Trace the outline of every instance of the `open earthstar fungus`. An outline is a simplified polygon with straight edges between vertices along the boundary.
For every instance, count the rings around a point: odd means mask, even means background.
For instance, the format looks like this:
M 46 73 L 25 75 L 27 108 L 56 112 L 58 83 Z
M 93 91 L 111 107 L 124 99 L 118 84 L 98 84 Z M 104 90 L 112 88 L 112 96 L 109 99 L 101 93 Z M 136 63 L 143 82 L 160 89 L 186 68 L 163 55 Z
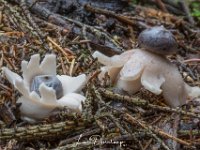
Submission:
M 128 92 L 131 94 L 135 93 L 140 90 L 142 86 L 146 89 L 155 94 L 158 95 L 162 93 L 164 97 L 167 104 L 172 107 L 176 107 L 185 104 L 188 97 L 190 98 L 200 96 L 200 87 L 191 87 L 184 82 L 179 72 L 177 67 L 168 60 L 165 56 L 177 52 L 176 41 L 172 33 L 161 26 L 162 27 L 154 27 L 144 30 L 139 36 L 138 41 L 142 48 L 140 49 L 135 49 L 125 52 L 120 55 L 116 55 L 111 57 L 108 57 L 97 51 L 93 55 L 94 58 L 98 58 L 99 62 L 104 65 L 101 69 L 102 71 L 99 76 L 100 79 L 102 79 L 107 71 L 111 79 L 111 80 L 118 88 Z
M 72 111 L 80 113 L 82 110 L 82 104 L 85 100 L 85 97 L 80 94 L 78 94 L 84 86 L 86 82 L 86 75 L 84 74 L 74 77 L 69 76 L 65 75 L 56 75 L 56 56 L 53 54 L 46 55 L 42 62 L 40 63 L 40 54 L 36 54 L 31 57 L 30 62 L 22 61 L 21 65 L 23 78 L 17 74 L 13 72 L 6 67 L 2 68 L 4 73 L 6 77 L 9 81 L 22 95 L 17 101 L 17 102 L 22 104 L 20 108 L 22 119 L 32 122 L 45 118 L 52 114 L 56 108 L 61 108 L 66 107 L 72 110 Z
M 155 94 L 158 95 L 162 93 L 164 97 L 167 104 L 172 107 L 176 107 L 185 104 L 188 97 L 193 98 L 191 97 L 196 97 L 200 95 L 200 88 L 196 87 L 191 87 L 184 82 L 176 66 L 170 62 L 167 58 L 161 56 L 144 50 L 139 49 L 135 49 L 123 53 L 120 55 L 116 55 L 112 57 L 108 57 L 97 51 L 93 55 L 93 57 L 97 58 L 100 63 L 104 65 L 101 69 L 102 71 L 99 76 L 101 80 L 107 71 L 110 77 L 112 82 L 118 88 L 133 94 L 140 90 L 142 86 L 146 89 Z

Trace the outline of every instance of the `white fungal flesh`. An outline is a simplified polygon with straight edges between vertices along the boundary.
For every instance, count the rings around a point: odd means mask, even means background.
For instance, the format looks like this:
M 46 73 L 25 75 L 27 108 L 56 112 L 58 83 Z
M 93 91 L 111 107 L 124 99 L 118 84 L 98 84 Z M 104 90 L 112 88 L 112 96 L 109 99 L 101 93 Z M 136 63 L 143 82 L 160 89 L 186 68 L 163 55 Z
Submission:
M 45 104 L 54 105 L 56 104 L 56 94 L 54 89 L 50 87 L 48 87 L 43 83 L 42 83 L 39 88 L 39 91 L 41 95 L 41 97 L 40 101 Z
M 26 86 L 26 85 L 22 79 L 21 80 L 17 80 L 16 78 L 15 85 L 15 87 L 21 94 L 22 92 L 25 97 L 29 97 L 30 90 L 28 86 Z
M 21 64 L 23 75 L 22 73 L 23 79 L 18 75 L 5 67 L 3 69 L 4 74 L 11 84 L 13 84 L 15 87 L 22 95 L 17 102 L 23 104 L 19 107 L 22 115 L 22 119 L 33 122 L 39 119 L 42 119 L 51 115 L 56 108 L 60 108 L 67 107 L 72 110 L 80 113 L 82 110 L 82 103 L 85 99 L 85 97 L 79 94 L 74 92 L 80 92 L 86 82 L 86 76 L 83 74 L 76 77 L 72 77 L 64 75 L 57 75 L 58 79 L 61 81 L 64 93 L 64 96 L 59 99 L 56 99 L 56 94 L 54 88 L 48 87 L 43 83 L 39 87 L 40 96 L 34 91 L 30 92 L 30 85 L 32 80 L 34 76 L 39 75 L 56 75 L 56 56 L 52 54 L 50 55 L 46 55 L 40 65 L 40 56 L 37 54 L 32 56 L 29 62 L 23 60 Z
M 120 72 L 120 79 L 124 80 L 128 80 L 130 81 L 138 79 L 141 75 L 142 72 L 144 68 L 144 64 L 139 62 L 138 60 L 133 58 L 134 59 L 129 59 L 124 65 Z
M 145 69 L 145 70 L 142 75 L 141 79 L 141 83 L 145 88 L 146 89 L 157 95 L 161 94 L 162 91 L 161 86 L 165 81 L 165 79 L 163 75 L 155 74 L 159 72 L 154 72 L 154 71 L 149 69 Z
M 200 87 L 190 87 L 184 83 L 184 82 L 176 66 L 175 66 L 164 57 L 154 54 L 150 52 L 139 49 L 135 49 L 130 51 L 130 53 L 126 52 L 120 55 L 115 56 L 111 57 L 108 57 L 98 52 L 95 52 L 95 56 L 102 64 L 107 65 L 102 68 L 104 69 L 103 74 L 108 71 L 111 78 L 115 77 L 116 79 L 115 83 L 117 87 L 126 91 L 130 93 L 134 93 L 138 91 L 142 86 L 146 89 L 157 95 L 162 93 L 167 104 L 172 107 L 176 107 L 182 105 L 186 103 L 187 96 L 192 96 L 192 97 L 200 95 Z M 112 68 L 116 68 L 116 66 L 120 66 L 118 71 L 111 72 Z M 103 63 L 103 60 L 107 59 L 106 63 Z M 119 59 L 113 59 L 117 57 Z M 124 58 L 122 59 L 119 58 Z
M 22 74 L 25 84 L 29 87 L 30 87 L 31 79 L 32 81 L 33 77 L 39 74 L 42 74 L 42 70 L 40 70 L 39 65 L 40 61 L 40 57 L 39 54 L 34 54 L 36 55 L 31 56 L 31 58 L 29 62 L 25 61 L 24 62 L 23 60 L 21 65 L 23 74 Z
M 21 114 L 22 118 L 27 118 L 36 120 L 41 119 L 42 119 L 49 116 L 51 113 L 56 107 L 52 105 L 51 106 L 50 104 L 48 108 L 47 105 L 42 105 L 44 104 L 40 103 L 36 100 L 33 101 L 33 98 L 37 98 L 36 94 L 32 95 L 30 99 L 27 99 L 27 98 L 23 96 L 18 99 L 18 102 L 23 104 L 20 107 Z
M 30 84 L 34 76 L 39 75 L 56 75 L 56 56 L 54 55 L 46 55 L 40 65 L 40 55 L 38 54 L 34 54 L 36 55 L 31 56 L 31 58 L 29 62 L 25 61 L 22 61 L 21 66 L 23 74 L 22 74 L 24 81 L 27 86 L 30 86 Z
M 108 73 L 108 75 L 109 75 L 112 82 L 113 83 L 116 81 L 118 73 L 120 72 L 121 67 L 112 67 L 106 66 L 101 68 L 101 73 L 99 75 L 99 79 L 102 80 L 104 79 L 102 78 L 104 78 L 106 73 Z
M 84 102 L 86 98 L 83 96 L 79 94 L 75 93 L 70 93 L 60 99 L 58 102 L 58 103 L 61 107 L 66 106 L 71 109 L 79 113 L 82 111 L 82 105 L 80 105 L 82 101 L 83 102 Z M 70 96 L 70 100 L 66 100 L 69 99 Z
M 141 89 L 142 85 L 141 86 L 140 78 L 138 78 L 138 79 L 130 81 L 131 80 L 127 80 L 119 79 L 118 78 L 117 85 L 116 84 L 117 88 L 121 89 L 128 92 L 129 94 L 133 94 L 137 92 Z
M 191 87 L 185 83 L 185 87 L 188 93 L 188 96 L 193 97 L 199 97 L 200 95 L 200 88 L 198 87 Z
M 11 71 L 7 68 L 6 67 L 2 67 L 2 69 L 4 73 L 6 76 L 6 77 L 10 83 L 14 85 L 15 87 L 15 80 L 22 80 L 22 78 L 17 74 Z
M 106 56 L 103 54 L 97 51 L 95 51 L 92 56 L 95 58 L 98 58 L 98 60 L 101 64 L 106 65 L 112 66 L 115 67 L 122 67 L 131 56 L 132 53 L 134 53 L 134 51 L 127 51 L 120 55 L 116 55 L 111 57 Z
M 101 53 L 97 51 L 95 52 L 94 52 L 92 56 L 95 58 L 98 58 L 98 61 L 104 65 L 111 65 L 112 63 L 111 62 L 111 58 L 106 56 Z
M 81 88 L 82 89 L 86 82 L 86 76 L 87 75 L 83 74 L 76 77 L 74 77 L 63 75 L 57 75 L 57 78 L 61 81 L 63 89 L 63 91 L 64 95 L 69 93 L 76 92 L 80 92 Z
M 45 55 L 45 56 L 43 60 L 40 65 L 40 70 L 44 71 L 43 72 L 43 74 L 48 75 L 56 75 L 56 56 L 54 55 Z

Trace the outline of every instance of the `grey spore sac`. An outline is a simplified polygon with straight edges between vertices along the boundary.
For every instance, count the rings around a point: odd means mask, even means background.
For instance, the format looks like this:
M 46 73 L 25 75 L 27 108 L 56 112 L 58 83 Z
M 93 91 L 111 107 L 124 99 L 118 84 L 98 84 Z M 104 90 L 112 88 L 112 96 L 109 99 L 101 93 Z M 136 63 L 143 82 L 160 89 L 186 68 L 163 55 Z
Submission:
M 141 32 L 138 38 L 138 44 L 143 48 L 148 51 L 150 51 L 157 54 L 164 55 L 170 55 L 175 53 L 178 51 L 177 47 L 177 43 L 175 38 L 173 34 L 168 30 L 166 29 L 162 26 L 158 26 L 150 28 L 149 28 Z
M 58 99 L 62 97 L 63 95 L 63 89 L 62 84 L 58 78 L 56 76 L 52 75 L 38 75 L 40 76 L 35 76 L 32 81 L 30 90 L 33 91 L 34 91 L 39 95 L 41 96 L 39 90 L 40 85 L 41 85 L 43 82 L 46 86 L 51 87 L 55 90 L 56 94 L 56 98 Z

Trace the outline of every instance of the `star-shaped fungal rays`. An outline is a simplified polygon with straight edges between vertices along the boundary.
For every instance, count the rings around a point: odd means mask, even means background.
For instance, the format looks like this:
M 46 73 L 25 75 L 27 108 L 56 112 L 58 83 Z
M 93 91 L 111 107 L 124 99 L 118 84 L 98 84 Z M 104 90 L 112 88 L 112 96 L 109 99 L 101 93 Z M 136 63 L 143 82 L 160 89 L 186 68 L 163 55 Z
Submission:
M 86 75 L 82 74 L 76 77 L 73 77 L 65 75 L 56 75 L 56 56 L 53 54 L 46 55 L 42 62 L 40 64 L 40 58 L 39 54 L 34 54 L 31 58 L 29 62 L 23 60 L 21 64 L 22 72 L 22 77 L 8 69 L 7 67 L 3 67 L 2 69 L 6 77 L 9 81 L 22 95 L 16 102 L 22 103 L 20 108 L 22 119 L 32 122 L 47 117 L 53 113 L 56 108 L 60 108 L 67 107 L 73 111 L 80 113 L 82 110 L 82 105 L 81 103 L 85 101 L 85 97 L 79 93 L 85 85 L 86 81 Z M 31 87 L 34 87 L 32 92 Z M 57 97 L 59 93 L 59 99 Z
M 116 55 L 111 57 L 108 57 L 96 51 L 93 55 L 94 58 L 98 58 L 98 61 L 104 65 L 101 69 L 102 71 L 99 76 L 100 79 L 102 79 L 107 71 L 110 77 L 113 84 L 118 88 L 133 94 L 140 90 L 142 86 L 146 89 L 155 94 L 158 95 L 162 93 L 165 99 L 166 103 L 172 107 L 180 106 L 186 103 L 187 97 L 195 97 L 200 95 L 200 88 L 196 87 L 191 87 L 186 84 L 183 80 L 176 66 L 171 63 L 168 59 L 164 57 L 154 53 L 140 49 L 133 49 L 135 50 L 126 51 L 120 55 Z

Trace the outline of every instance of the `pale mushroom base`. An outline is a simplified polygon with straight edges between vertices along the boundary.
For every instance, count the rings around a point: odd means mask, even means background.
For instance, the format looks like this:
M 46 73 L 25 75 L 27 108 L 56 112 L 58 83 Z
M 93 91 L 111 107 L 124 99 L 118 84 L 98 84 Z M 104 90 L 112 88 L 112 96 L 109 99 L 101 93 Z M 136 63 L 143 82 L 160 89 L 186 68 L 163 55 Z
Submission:
M 155 94 L 158 95 L 162 93 L 167 104 L 172 107 L 176 107 L 185 104 L 188 97 L 194 97 L 200 95 L 200 87 L 191 87 L 186 84 L 183 80 L 176 66 L 171 63 L 167 58 L 161 56 L 144 50 L 138 49 L 133 49 L 125 52 L 120 55 L 116 55 L 112 57 L 108 57 L 96 51 L 93 55 L 93 57 L 98 58 L 99 62 L 105 65 L 102 69 L 103 70 L 99 76 L 102 78 L 107 71 L 111 78 L 111 79 L 115 86 L 128 92 L 131 94 L 133 94 L 140 90 L 142 86 L 146 89 Z

